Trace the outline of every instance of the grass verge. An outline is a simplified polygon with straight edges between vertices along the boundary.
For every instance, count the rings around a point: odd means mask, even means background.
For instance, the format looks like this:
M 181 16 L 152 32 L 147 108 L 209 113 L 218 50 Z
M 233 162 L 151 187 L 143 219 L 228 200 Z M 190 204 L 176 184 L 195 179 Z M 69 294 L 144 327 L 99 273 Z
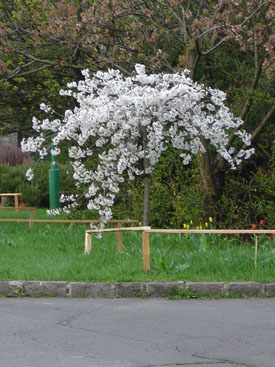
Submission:
M 0 280 L 38 280 L 98 282 L 139 281 L 175 281 L 179 280 L 188 281 L 248 281 L 275 282 L 275 239 L 268 239 L 264 236 L 260 236 L 259 243 L 258 267 L 254 270 L 254 241 L 252 237 L 227 237 L 209 234 L 203 235 L 153 234 L 150 239 L 151 249 L 151 272 L 147 274 L 143 273 L 141 237 L 141 233 L 135 232 L 123 233 L 123 242 L 124 250 L 121 254 L 116 251 L 115 237 L 114 233 L 105 233 L 102 239 L 93 238 L 93 249 L 90 255 L 84 257 L 84 232 L 88 227 L 84 225 L 68 224 L 35 224 L 33 229 L 29 229 L 27 223 L 0 223 Z

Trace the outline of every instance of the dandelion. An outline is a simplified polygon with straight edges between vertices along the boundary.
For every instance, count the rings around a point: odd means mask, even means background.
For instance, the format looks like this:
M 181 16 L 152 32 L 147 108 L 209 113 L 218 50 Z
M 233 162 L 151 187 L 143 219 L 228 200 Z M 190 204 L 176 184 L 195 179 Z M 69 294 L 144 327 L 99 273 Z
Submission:
M 209 217 L 209 222 L 212 223 L 213 222 L 213 218 L 211 217 Z

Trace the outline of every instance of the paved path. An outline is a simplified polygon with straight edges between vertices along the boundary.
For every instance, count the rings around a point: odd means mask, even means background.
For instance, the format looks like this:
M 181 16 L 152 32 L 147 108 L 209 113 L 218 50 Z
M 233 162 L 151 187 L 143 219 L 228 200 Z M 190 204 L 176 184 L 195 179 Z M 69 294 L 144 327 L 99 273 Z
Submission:
M 254 367 L 275 367 L 275 298 L 261 299 L 180 300 L 176 302 L 163 299 L 101 299 L 25 298 L 0 298 L 0 366 L 11 367 L 156 367 L 188 366 L 219 367 L 245 366 Z

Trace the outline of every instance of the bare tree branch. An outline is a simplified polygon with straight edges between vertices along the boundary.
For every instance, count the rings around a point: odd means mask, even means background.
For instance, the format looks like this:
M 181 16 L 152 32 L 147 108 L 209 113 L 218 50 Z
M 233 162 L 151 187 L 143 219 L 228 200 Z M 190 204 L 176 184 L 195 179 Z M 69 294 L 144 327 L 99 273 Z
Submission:
M 255 139 L 263 129 L 272 117 L 274 115 L 275 111 L 275 103 L 274 103 L 264 118 L 254 131 L 251 136 L 251 141 L 252 143 Z

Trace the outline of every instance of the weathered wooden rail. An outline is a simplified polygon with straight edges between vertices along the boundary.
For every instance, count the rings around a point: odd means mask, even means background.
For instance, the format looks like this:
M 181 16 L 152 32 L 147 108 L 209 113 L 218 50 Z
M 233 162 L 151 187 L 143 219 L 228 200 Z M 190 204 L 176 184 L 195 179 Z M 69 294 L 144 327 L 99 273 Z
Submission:
M 105 232 L 103 233 L 110 232 L 115 232 L 116 234 L 116 247 L 118 252 L 120 252 L 123 250 L 122 243 L 122 232 L 127 231 L 143 231 L 147 229 L 150 229 L 150 227 L 122 227 L 118 228 L 111 228 L 99 230 L 100 229 L 90 230 L 86 230 L 85 235 L 85 248 L 84 253 L 89 255 L 92 249 L 92 234 L 95 233 L 100 233 Z
M 254 229 L 246 230 L 236 229 L 238 230 L 228 229 L 189 229 L 152 229 L 149 227 L 132 227 L 128 228 L 114 228 L 104 229 L 86 230 L 85 235 L 85 247 L 84 254 L 90 254 L 92 247 L 92 234 L 96 233 L 115 232 L 120 234 L 119 237 L 117 235 L 117 250 L 122 252 L 122 232 L 131 231 L 142 231 L 142 239 L 143 261 L 143 268 L 145 272 L 150 271 L 150 233 L 173 234 L 229 234 L 233 235 L 240 234 L 248 234 L 255 235 L 255 251 L 254 264 L 255 268 L 257 267 L 258 251 L 258 238 L 260 234 L 270 234 L 275 233 L 275 229 L 269 230 L 260 230 Z
M 93 224 L 95 225 L 100 223 L 100 221 L 98 220 L 86 219 L 87 220 L 67 219 L 37 219 L 29 218 L 31 219 L 11 218 L 0 218 L 0 222 L 10 222 L 25 223 L 29 223 L 29 226 L 32 227 L 33 223 L 59 223 L 68 224 L 72 223 L 79 224 Z M 134 220 L 127 219 L 123 220 L 112 220 L 108 221 L 108 224 L 112 224 L 116 227 L 118 227 L 121 225 L 129 224 L 131 225 L 140 223 L 139 222 L 139 220 Z M 25 209 L 29 209 L 31 208 L 23 207 L 19 207 L 18 210 Z M 0 208 L 1 209 L 3 209 L 3 207 Z M 10 208 L 13 209 L 14 211 L 14 208 Z
M 8 197 L 13 197 L 14 199 L 14 205 L 16 213 L 18 213 L 19 205 L 19 198 L 21 195 L 21 193 L 0 193 L 1 201 L 2 206 L 4 203 L 4 199 Z
M 29 222 L 29 227 L 32 228 L 34 220 L 35 212 L 36 208 L 34 207 L 0 207 L 0 210 L 16 210 L 16 213 L 18 213 L 18 211 L 23 210 L 23 211 L 28 210 L 30 211 L 30 218 L 25 220 L 23 220 Z M 11 220 L 8 218 L 0 218 L 0 221 L 5 221 L 7 222 Z M 12 221 L 16 221 L 17 222 L 22 220 L 20 219 L 12 218 Z

